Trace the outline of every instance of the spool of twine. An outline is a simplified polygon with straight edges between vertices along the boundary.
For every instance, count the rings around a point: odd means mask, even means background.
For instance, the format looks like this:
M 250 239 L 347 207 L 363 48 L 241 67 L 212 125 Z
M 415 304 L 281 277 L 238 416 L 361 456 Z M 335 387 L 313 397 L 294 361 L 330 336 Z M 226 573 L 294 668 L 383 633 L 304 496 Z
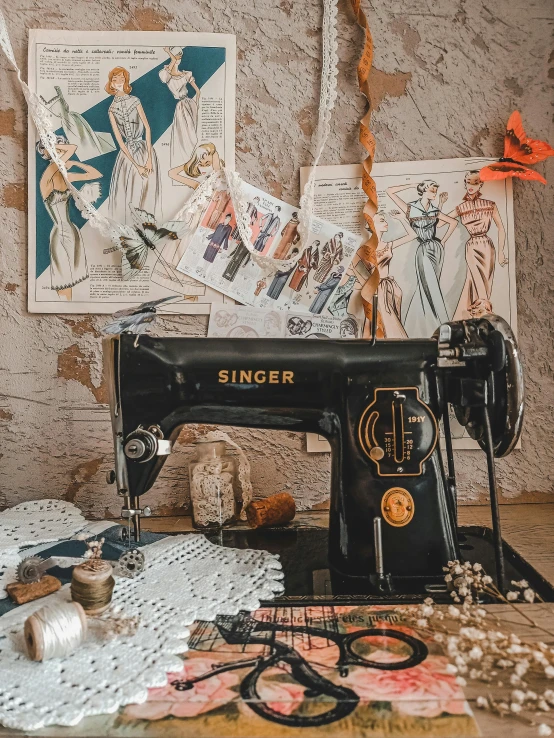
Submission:
M 75 601 L 45 606 L 28 617 L 24 626 L 24 638 L 28 656 L 35 661 L 43 661 L 53 658 L 66 656 L 71 653 L 85 640 L 87 632 L 87 620 L 85 612 L 81 605 Z
M 113 576 L 113 568 L 108 562 L 100 559 L 93 559 L 74 568 L 71 585 L 71 592 L 72 600 L 80 604 L 89 616 L 99 615 L 107 610 L 111 603 L 113 590 L 115 583 Z

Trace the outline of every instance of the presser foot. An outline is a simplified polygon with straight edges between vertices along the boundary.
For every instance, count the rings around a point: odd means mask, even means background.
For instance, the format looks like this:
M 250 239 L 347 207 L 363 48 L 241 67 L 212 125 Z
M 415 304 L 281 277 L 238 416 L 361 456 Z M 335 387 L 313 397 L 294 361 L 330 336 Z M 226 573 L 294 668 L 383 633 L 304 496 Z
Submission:
M 128 521 L 128 527 L 122 529 L 121 538 L 125 541 L 130 541 L 132 537 L 135 542 L 140 542 L 141 526 L 141 516 L 147 517 L 151 516 L 151 508 L 147 506 L 141 508 L 138 504 L 138 498 L 125 498 L 125 504 L 122 509 L 120 516 Z

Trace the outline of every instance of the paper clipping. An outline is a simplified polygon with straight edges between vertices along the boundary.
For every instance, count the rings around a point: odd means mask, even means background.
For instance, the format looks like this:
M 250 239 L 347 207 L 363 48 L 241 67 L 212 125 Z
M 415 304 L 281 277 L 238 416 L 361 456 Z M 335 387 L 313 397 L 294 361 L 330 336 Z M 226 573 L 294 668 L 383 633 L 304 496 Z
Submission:
M 308 315 L 301 313 L 262 309 L 236 305 L 212 305 L 208 327 L 208 337 L 245 338 L 288 338 L 329 339 L 353 339 L 359 336 L 359 324 L 353 317 L 338 319 L 326 316 Z
M 210 206 L 204 214 L 195 235 L 190 241 L 178 266 L 179 271 L 206 284 L 241 303 L 254 307 L 290 310 L 317 315 L 325 313 L 327 306 L 336 299 L 339 285 L 363 239 L 345 229 L 314 217 L 307 244 L 294 267 L 281 271 L 264 270 L 256 264 L 240 238 L 232 205 L 226 188 L 215 192 Z M 244 190 L 247 197 L 253 248 L 262 254 L 283 260 L 298 255 L 298 209 L 250 185 L 245 185 Z
M 41 97 L 58 137 L 58 151 L 65 161 L 71 181 L 102 214 L 134 227 L 131 206 L 152 215 L 157 227 L 172 219 L 198 186 L 213 171 L 225 165 L 234 167 L 236 37 L 224 34 L 165 32 L 88 32 L 31 30 L 29 41 L 29 87 Z M 224 302 L 224 296 L 175 270 L 188 238 L 170 241 L 151 251 L 142 269 L 135 269 L 131 279 L 122 279 L 121 254 L 80 214 L 60 173 L 40 144 L 34 125 L 30 122 L 28 144 L 29 170 L 29 311 L 47 313 L 106 313 L 173 294 L 182 295 L 166 311 L 208 314 L 211 302 Z M 186 223 L 188 235 L 194 232 L 198 222 Z
M 486 159 L 453 159 L 445 160 L 375 164 L 372 171 L 378 195 L 379 211 L 373 218 L 378 237 L 377 258 L 380 274 L 378 293 L 380 311 L 388 338 L 428 338 L 442 322 L 470 318 L 484 308 L 504 318 L 517 331 L 516 279 L 512 187 L 511 179 L 481 183 L 477 172 L 492 160 Z M 366 198 L 361 185 L 362 165 L 318 166 L 315 190 L 315 213 L 354 233 L 367 235 L 362 211 Z M 327 306 L 327 314 L 337 317 L 353 316 L 362 323 L 364 336 L 369 337 L 369 326 L 364 316 L 360 292 L 371 271 L 358 253 L 341 280 L 334 299 Z M 478 448 L 451 413 L 453 445 L 456 449 Z M 328 443 L 314 436 L 308 442 L 308 450 L 329 451 Z M 310 168 L 301 168 L 301 189 L 305 184 Z

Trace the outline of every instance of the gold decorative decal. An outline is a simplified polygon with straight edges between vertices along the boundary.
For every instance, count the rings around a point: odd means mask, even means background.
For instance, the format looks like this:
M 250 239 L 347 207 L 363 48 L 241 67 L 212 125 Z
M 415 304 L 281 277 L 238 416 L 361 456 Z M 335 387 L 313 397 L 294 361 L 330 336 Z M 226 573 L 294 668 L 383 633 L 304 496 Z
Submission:
M 294 384 L 294 371 L 268 370 L 220 370 L 218 373 L 218 383 L 227 384 L 261 384 L 265 383 L 274 384 Z
M 411 495 L 406 489 L 399 487 L 392 487 L 384 494 L 381 504 L 381 510 L 383 519 L 393 527 L 402 527 L 410 523 L 414 515 L 415 507 L 413 499 Z

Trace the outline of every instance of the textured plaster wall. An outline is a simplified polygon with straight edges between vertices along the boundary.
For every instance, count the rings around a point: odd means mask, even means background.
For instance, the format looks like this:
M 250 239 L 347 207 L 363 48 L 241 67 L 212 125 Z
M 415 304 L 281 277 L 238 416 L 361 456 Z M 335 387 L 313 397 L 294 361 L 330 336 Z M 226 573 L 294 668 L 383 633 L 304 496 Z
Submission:
M 376 45 L 372 83 L 376 110 L 373 119 L 378 161 L 500 154 L 503 125 L 514 108 L 522 109 L 527 127 L 536 137 L 554 139 L 552 123 L 552 88 L 554 57 L 551 34 L 554 10 L 549 0 L 437 0 L 390 0 L 366 5 Z M 2 57 L 0 95 L 0 506 L 49 495 L 73 501 L 93 516 L 117 514 L 120 505 L 104 479 L 113 462 L 100 352 L 100 327 L 106 318 L 29 315 L 26 311 L 26 110 L 14 75 Z M 237 126 L 238 168 L 249 181 L 293 203 L 298 197 L 298 167 L 310 163 L 310 136 L 314 127 L 319 76 L 321 8 L 318 0 L 199 0 L 151 2 L 116 0 L 35 1 L 3 0 L 18 63 L 26 70 L 27 28 L 216 31 L 238 35 Z M 522 451 L 499 463 L 499 478 L 506 498 L 552 494 L 553 316 L 554 251 L 552 241 L 552 187 L 517 183 L 515 193 L 520 341 L 527 371 L 527 416 Z M 288 487 L 303 508 L 324 502 L 328 493 L 329 459 L 322 455 L 307 455 L 301 435 L 232 430 L 252 460 L 256 495 L 263 496 Z M 340 18 L 340 92 L 325 163 L 358 162 L 357 123 L 365 103 L 357 92 L 354 72 L 362 38 L 344 2 Z M 185 465 L 195 433 L 189 429 L 149 498 L 156 514 L 181 512 L 189 497 Z M 484 460 L 478 451 L 458 453 L 459 478 L 463 500 L 482 498 L 485 483 Z M 197 317 L 164 324 L 162 330 L 200 336 L 205 333 L 207 318 Z M 554 184 L 554 163 L 545 168 Z

